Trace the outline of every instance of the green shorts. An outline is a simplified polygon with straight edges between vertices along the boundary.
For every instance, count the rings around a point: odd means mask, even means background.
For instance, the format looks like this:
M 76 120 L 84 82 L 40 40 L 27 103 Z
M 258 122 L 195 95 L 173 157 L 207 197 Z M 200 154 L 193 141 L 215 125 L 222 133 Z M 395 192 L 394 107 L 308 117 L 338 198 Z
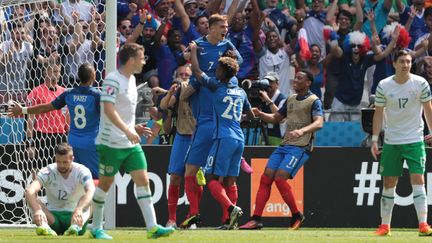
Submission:
M 124 168 L 125 171 L 129 173 L 129 172 L 137 170 L 147 170 L 147 165 L 146 158 L 140 144 L 130 148 L 121 148 L 123 149 L 109 147 L 105 145 L 97 145 L 96 148 L 98 152 L 100 158 L 99 165 L 99 175 L 108 176 L 114 176 L 118 172 L 120 168 Z
M 406 160 L 410 174 L 424 174 L 425 170 L 425 163 L 426 159 L 425 146 L 423 141 L 415 143 L 409 144 L 394 145 L 388 144 L 384 144 L 380 164 L 380 172 L 382 176 L 402 176 L 403 168 L 403 164 L 404 160 Z
M 51 211 L 55 219 L 53 224 L 49 226 L 59 235 L 61 235 L 70 227 L 71 223 L 72 213 L 74 212 L 66 211 Z M 87 224 L 89 222 L 85 222 L 85 223 L 82 228 L 82 229 L 79 233 L 79 235 L 83 235 L 85 233 Z

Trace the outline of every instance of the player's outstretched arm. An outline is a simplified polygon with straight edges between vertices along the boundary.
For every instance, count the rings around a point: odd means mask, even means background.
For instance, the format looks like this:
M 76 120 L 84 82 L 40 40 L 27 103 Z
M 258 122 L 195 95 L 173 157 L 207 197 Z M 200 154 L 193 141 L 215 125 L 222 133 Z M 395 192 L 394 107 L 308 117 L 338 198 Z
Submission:
M 18 102 L 14 101 L 13 102 L 8 108 L 8 116 L 11 117 L 18 116 L 24 114 L 39 114 L 49 112 L 55 110 L 54 106 L 50 103 L 41 104 L 29 107 L 25 107 L 21 106 Z
M 38 201 L 37 197 L 37 193 L 41 190 L 42 186 L 41 180 L 37 179 L 36 179 L 26 188 L 25 193 L 25 198 L 27 202 L 27 203 L 33 212 L 33 217 L 35 224 L 39 226 L 43 223 L 47 223 L 47 219 L 45 213 L 44 213 L 42 208 Z
M 281 122 L 284 118 L 279 112 L 273 113 L 271 114 L 260 111 L 258 108 L 252 108 L 252 112 L 259 118 L 263 121 L 269 123 L 277 124 Z
M 102 102 L 104 109 L 104 113 L 113 124 L 124 133 L 126 134 L 129 140 L 133 143 L 139 143 L 140 141 L 140 136 L 136 133 L 135 129 L 129 129 L 128 127 L 121 118 L 114 106 L 114 104 L 110 102 Z

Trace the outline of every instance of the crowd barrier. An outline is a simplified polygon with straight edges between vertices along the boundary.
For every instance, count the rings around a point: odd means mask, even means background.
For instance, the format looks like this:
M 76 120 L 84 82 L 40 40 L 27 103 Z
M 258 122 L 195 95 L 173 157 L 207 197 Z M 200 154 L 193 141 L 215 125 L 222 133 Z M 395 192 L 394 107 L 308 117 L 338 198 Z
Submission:
M 372 159 L 368 148 L 316 147 L 304 169 L 300 171 L 294 180 L 290 182 L 297 197 L 297 203 L 306 216 L 305 227 L 376 227 L 380 222 L 379 210 L 382 179 L 379 173 L 379 164 Z M 0 166 L 0 208 L 2 212 L 11 212 L 3 215 L 0 222 L 6 217 L 24 217 L 25 211 L 22 209 L 25 183 L 30 181 L 30 175 L 23 175 L 19 169 L 25 161 L 16 162 L 16 156 L 3 156 Z M 170 154 L 171 146 L 143 146 L 149 166 L 151 185 L 158 221 L 163 224 L 167 221 L 167 190 L 170 176 L 166 173 Z M 241 171 L 237 182 L 239 194 L 238 205 L 244 210 L 244 216 L 240 219 L 240 223 L 245 222 L 253 211 L 255 196 L 259 183 L 259 178 L 274 147 L 245 147 L 244 156 L 254 169 L 252 176 Z M 118 173 L 116 177 L 116 227 L 142 227 L 144 223 L 134 195 L 134 187 L 130 175 Z M 417 218 L 414 208 L 407 170 L 404 170 L 404 174 L 397 189 L 396 204 L 393 214 L 393 227 L 409 227 L 413 228 L 417 226 Z M 289 226 L 289 209 L 280 196 L 277 188 L 273 186 L 271 197 L 265 208 L 263 218 L 266 227 Z M 210 194 L 206 187 L 200 209 L 204 226 L 220 226 L 221 209 Z M 428 205 L 432 205 L 432 166 L 429 161 L 425 175 Z M 186 196 L 181 189 L 177 215 L 178 223 L 185 218 L 188 208 Z M 7 153 L 12 155 L 15 146 L 1 146 L 1 153 Z M 428 158 L 432 158 L 432 150 L 427 149 Z M 11 162 L 17 166 L 10 166 Z M 9 164 L 8 169 L 4 166 Z

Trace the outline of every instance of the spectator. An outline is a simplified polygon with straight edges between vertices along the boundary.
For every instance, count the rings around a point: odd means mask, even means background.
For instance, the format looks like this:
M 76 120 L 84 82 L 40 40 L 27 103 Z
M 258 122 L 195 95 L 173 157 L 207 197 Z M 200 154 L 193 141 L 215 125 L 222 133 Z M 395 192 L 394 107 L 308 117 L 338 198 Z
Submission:
M 50 57 L 52 57 L 61 60 L 64 51 L 62 47 L 59 43 L 59 38 L 57 33 L 57 29 L 52 25 L 48 25 L 48 26 L 36 29 L 35 31 L 40 32 L 40 33 L 35 39 L 33 54 L 33 61 L 32 65 L 31 74 L 29 78 L 28 87 L 29 89 L 33 89 L 33 87 L 39 86 L 42 81 L 43 83 L 43 75 L 42 75 L 44 63 L 48 61 Z
M 342 47 L 345 38 L 351 31 L 356 30 L 360 30 L 362 26 L 363 20 L 363 13 L 361 8 L 360 1 L 356 1 L 356 22 L 353 28 L 351 28 L 353 19 L 353 15 L 348 11 L 344 9 L 340 9 L 338 15 L 337 13 L 336 22 L 339 27 L 337 33 L 339 37 L 338 42 L 339 47 Z M 333 102 L 334 94 L 340 78 L 340 71 L 341 63 L 342 59 L 338 58 L 333 58 L 329 64 L 326 69 L 326 74 L 325 91 L 323 101 L 324 109 L 326 110 L 331 108 L 331 103 Z M 327 22 L 332 26 L 336 25 L 333 16 L 337 9 L 337 5 L 338 1 L 335 0 L 330 7 L 327 16 Z
M 156 57 L 159 77 L 160 87 L 166 90 L 168 90 L 171 85 L 173 78 L 173 74 L 176 68 L 180 65 L 186 64 L 181 56 L 186 47 L 181 44 L 182 37 L 180 29 L 173 28 L 169 30 L 168 35 L 168 39 L 167 44 L 162 44 L 160 39 L 162 32 L 172 16 L 163 20 L 161 25 L 158 30 L 155 38 L 156 52 Z
M 364 1 L 363 10 L 367 13 L 371 11 L 371 10 L 374 12 L 375 16 L 375 22 L 377 33 L 380 33 L 381 31 L 387 23 L 387 19 L 391 8 L 392 6 L 392 0 L 366 0 Z M 363 24 L 362 31 L 370 38 L 372 37 L 373 31 L 372 33 L 371 23 L 369 19 L 365 19 Z
M 398 12 L 399 12 L 400 24 L 405 26 L 409 31 L 410 36 L 411 40 L 408 47 L 411 49 L 414 49 L 414 45 L 416 41 L 420 37 L 429 32 L 429 31 L 425 22 L 425 10 L 424 6 L 425 0 L 412 0 L 412 5 L 410 6 L 405 5 L 401 0 L 396 0 L 396 4 Z
M 326 22 L 326 13 L 324 10 L 324 0 L 312 0 L 312 6 L 311 10 L 307 13 L 303 22 L 303 27 L 306 32 L 309 44 L 317 44 L 322 51 L 321 55 L 321 59 L 326 56 L 325 47 L 325 42 L 324 38 L 323 33 L 324 26 Z
M 81 19 L 88 23 L 92 20 L 92 15 L 95 10 L 93 5 L 90 3 L 86 1 L 82 0 L 66 0 L 61 3 L 61 12 L 64 17 L 65 24 L 72 25 L 77 21 L 74 21 L 74 15 L 77 15 L 79 19 Z
M 291 64 L 290 58 L 286 48 L 284 46 L 276 30 L 271 30 L 266 33 L 265 47 L 257 47 L 257 56 L 259 59 L 259 76 L 261 80 L 268 72 L 275 72 L 280 76 L 279 82 L 279 86 L 281 91 L 284 95 L 289 96 L 291 92 L 291 85 L 290 81 L 294 76 L 294 68 Z M 259 35 L 254 35 L 254 45 L 258 45 L 259 39 Z
M 344 42 L 343 50 L 339 47 L 337 47 L 336 56 L 342 58 L 341 75 L 332 105 L 332 112 L 330 116 L 330 121 L 343 121 L 360 120 L 360 103 L 362 98 L 366 69 L 374 64 L 377 57 L 374 53 L 368 52 L 370 48 L 369 40 L 365 33 L 354 31 L 347 36 Z
M 146 13 L 148 12 L 141 12 L 139 24 L 135 27 L 133 32 L 131 36 L 127 40 L 128 43 L 136 43 L 144 46 L 145 50 L 146 65 L 144 66 L 141 74 L 136 75 L 137 79 L 137 84 L 144 83 L 149 77 L 150 79 L 149 72 L 156 73 L 154 77 L 158 80 L 150 85 L 150 82 L 149 84 L 150 87 L 154 87 L 159 86 L 159 81 L 157 75 L 157 63 L 155 51 L 155 36 L 157 28 L 157 23 L 153 16 Z
M 266 3 L 266 7 L 263 11 L 268 18 L 275 24 L 278 30 L 285 42 L 285 43 L 289 43 L 291 39 L 290 35 L 291 36 L 295 36 L 295 35 L 297 28 L 297 21 L 286 12 L 284 12 L 279 8 L 277 8 L 278 2 L 277 0 L 267 0 Z M 255 1 L 257 0 L 252 0 Z
M 243 62 L 240 66 L 240 69 L 237 75 L 237 77 L 240 81 L 246 78 L 255 79 L 259 76 L 258 71 L 258 59 L 255 52 L 255 48 L 253 40 L 254 33 L 257 35 L 260 31 L 260 16 L 262 14 L 258 7 L 255 0 L 251 0 L 253 8 L 252 15 L 249 19 L 249 21 L 246 20 L 244 14 L 241 12 L 236 12 L 231 22 L 227 37 L 233 44 L 239 52 L 243 58 Z M 257 44 L 261 44 L 259 41 Z
M 96 28 L 97 28 L 95 21 L 92 21 L 90 25 L 84 21 L 75 19 L 77 21 L 75 24 L 75 33 L 72 40 L 68 44 L 68 48 L 69 52 L 67 58 L 67 64 L 66 73 L 70 75 L 69 82 L 64 84 L 67 87 L 72 87 L 78 84 L 78 67 L 85 62 L 92 63 L 94 62 L 94 53 L 98 48 L 99 46 L 103 46 L 103 42 L 100 38 Z M 87 32 L 89 35 L 90 39 L 87 39 Z M 94 16 L 98 13 L 95 12 L 93 16 Z
M 120 34 L 119 39 L 120 37 L 120 46 L 122 46 L 131 35 L 133 31 L 133 27 L 130 20 L 128 19 L 121 19 L 118 24 L 117 29 L 117 30 Z
M 196 0 L 185 0 L 183 4 L 186 12 L 189 17 L 192 21 L 197 17 L 198 11 L 198 4 Z
M 21 103 L 25 98 L 24 91 L 26 87 L 26 79 L 28 70 L 27 67 L 33 54 L 33 45 L 25 39 L 26 32 L 24 27 L 18 23 L 14 23 L 12 26 L 11 35 L 11 39 L 0 43 L 0 73 L 3 73 L 0 76 L 0 91 L 7 92 L 14 95 L 13 99 L 17 100 Z
M 182 0 L 174 0 L 174 8 L 175 14 L 172 20 L 172 26 L 181 30 L 182 31 L 182 35 L 183 37 L 182 42 L 185 46 L 187 45 L 192 41 L 200 37 L 193 25 L 193 22 L 186 12 L 185 7 Z

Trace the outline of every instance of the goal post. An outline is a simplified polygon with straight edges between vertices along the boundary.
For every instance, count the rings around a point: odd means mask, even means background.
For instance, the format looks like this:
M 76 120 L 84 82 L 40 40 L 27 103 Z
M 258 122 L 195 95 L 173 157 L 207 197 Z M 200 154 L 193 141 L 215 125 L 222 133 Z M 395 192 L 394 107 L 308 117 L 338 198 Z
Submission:
M 116 1 L 88 0 L 82 0 L 77 4 L 72 4 L 67 0 L 0 0 L 0 190 L 0 226 L 32 226 L 31 213 L 26 206 L 24 196 L 25 188 L 32 180 L 37 170 L 53 162 L 54 149 L 56 144 L 67 139 L 67 126 L 63 127 L 67 122 L 67 109 L 55 111 L 42 115 L 16 117 L 12 118 L 7 117 L 7 108 L 12 99 L 24 105 L 31 105 L 49 102 L 59 94 L 57 91 L 76 86 L 79 82 L 77 70 L 80 65 L 86 62 L 91 63 L 95 68 L 97 75 L 95 86 L 100 86 L 105 74 L 115 69 L 116 61 L 116 15 Z M 53 87 L 45 84 L 57 78 L 59 87 Z M 54 66 L 59 68 L 60 74 L 56 77 Z M 108 2 L 106 7 L 102 2 Z M 44 90 L 43 85 L 49 86 Z M 43 192 L 39 195 L 43 198 Z

